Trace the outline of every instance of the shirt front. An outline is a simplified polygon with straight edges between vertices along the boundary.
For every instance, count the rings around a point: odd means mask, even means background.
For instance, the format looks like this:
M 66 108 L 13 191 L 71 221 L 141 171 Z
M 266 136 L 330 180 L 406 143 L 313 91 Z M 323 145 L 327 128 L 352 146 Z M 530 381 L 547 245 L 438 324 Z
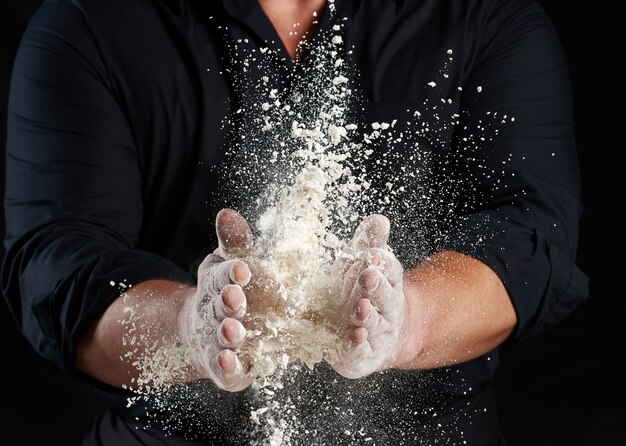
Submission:
M 8 121 L 5 258 L 2 273 L 3 294 L 26 337 L 40 353 L 73 374 L 77 343 L 90 325 L 121 291 L 109 283 L 131 285 L 156 277 L 192 283 L 198 262 L 215 247 L 214 216 L 222 206 L 242 207 L 241 201 L 219 195 L 228 165 L 226 150 L 242 125 L 236 111 L 260 78 L 269 76 L 285 98 L 300 90 L 311 59 L 291 63 L 271 24 L 256 1 L 47 0 L 31 22 L 21 43 L 12 79 Z M 492 267 L 506 285 L 519 319 L 512 338 L 520 341 L 562 320 L 586 295 L 586 279 L 574 264 L 578 220 L 581 210 L 566 61 L 546 15 L 532 0 L 410 1 L 338 0 L 324 14 L 312 45 L 323 45 L 334 25 L 341 24 L 342 48 L 361 101 L 353 114 L 363 123 L 397 121 L 398 133 L 416 124 L 426 128 L 417 142 L 428 156 L 429 195 L 454 205 L 452 211 L 440 206 L 423 222 L 421 239 L 433 239 L 432 226 L 446 229 L 423 253 L 449 248 L 472 256 Z M 357 445 L 370 438 L 378 444 L 499 444 L 492 380 L 497 351 L 467 363 L 429 372 L 388 372 L 357 381 L 344 380 L 326 367 L 302 375 L 292 384 L 300 389 L 299 417 L 306 421 L 296 440 L 310 444 L 334 444 L 347 431 L 367 433 L 346 439 Z M 253 404 L 251 391 L 228 395 L 208 383 L 200 383 L 203 403 L 191 410 L 202 414 L 195 422 L 179 421 L 173 432 L 197 433 L 201 439 L 241 444 L 240 431 L 250 431 L 249 411 Z M 137 431 L 132 426 L 149 424 L 150 402 L 126 409 L 126 393 L 94 383 L 111 411 L 103 416 L 91 437 L 127 444 L 156 441 L 177 445 L 177 436 L 154 440 L 156 427 Z M 392 242 L 407 269 L 419 261 L 402 252 L 402 239 L 413 240 L 410 234 L 396 234 Z M 264 65 L 240 63 L 243 52 L 259 54 L 268 47 Z M 459 184 L 452 194 L 436 187 L 439 181 Z M 402 165 L 392 165 L 389 176 L 403 175 Z M 415 210 L 407 209 L 405 219 L 413 218 Z

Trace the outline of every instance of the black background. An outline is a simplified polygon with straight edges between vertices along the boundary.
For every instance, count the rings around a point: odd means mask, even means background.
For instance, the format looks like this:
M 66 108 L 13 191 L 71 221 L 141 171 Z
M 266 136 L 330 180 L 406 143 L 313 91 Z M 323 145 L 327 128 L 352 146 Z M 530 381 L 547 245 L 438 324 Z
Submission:
M 626 126 L 624 90 L 626 72 L 616 66 L 624 56 L 617 19 L 619 11 L 609 11 L 608 2 L 565 2 L 554 0 L 541 0 L 542 4 L 551 17 L 560 36 L 570 64 L 575 103 L 576 130 L 583 181 L 583 199 L 586 209 L 581 228 L 579 264 L 591 278 L 591 297 L 564 323 L 521 345 L 507 348 L 497 378 L 502 429 L 511 445 L 626 445 L 626 376 L 618 366 L 626 350 L 626 297 L 622 291 L 624 280 L 622 254 L 624 238 L 623 224 L 615 213 L 624 206 L 624 133 Z M 67 378 L 53 366 L 38 357 L 24 339 L 2 303 L 0 309 L 0 445 L 78 445 L 100 408 L 99 404 L 84 383 Z M 4 148 L 7 94 L 12 64 L 21 34 L 41 0 L 4 0 L 0 20 L 1 39 L 0 44 L 0 140 Z M 4 185 L 4 167 L 0 179 Z

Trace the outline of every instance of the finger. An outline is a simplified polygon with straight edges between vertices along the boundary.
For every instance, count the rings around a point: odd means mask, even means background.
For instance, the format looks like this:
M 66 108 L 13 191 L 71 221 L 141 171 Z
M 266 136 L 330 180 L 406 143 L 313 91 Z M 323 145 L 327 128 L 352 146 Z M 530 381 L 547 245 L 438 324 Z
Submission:
M 369 267 L 361 273 L 359 277 L 360 293 L 360 297 L 369 299 L 374 309 L 387 319 L 397 310 L 397 307 L 400 303 L 396 297 L 398 294 L 391 285 L 379 269 L 374 267 Z
M 217 213 L 216 222 L 216 229 L 219 245 L 216 253 L 226 258 L 235 257 L 244 257 L 250 254 L 253 244 L 252 233 L 250 227 L 245 219 L 236 211 L 232 209 L 223 209 Z
M 348 244 L 349 249 L 354 253 L 365 252 L 368 248 L 377 247 L 383 248 L 387 243 L 390 231 L 390 223 L 387 217 L 380 214 L 373 214 L 364 218 L 357 228 L 354 236 Z
M 242 365 L 237 356 L 233 351 L 225 349 L 220 351 L 211 361 L 211 370 L 213 375 L 212 379 L 217 386 L 225 390 L 232 391 L 239 391 L 249 386 L 252 381 L 252 377 L 245 375 Z
M 216 334 L 217 344 L 220 349 L 235 349 L 239 348 L 245 339 L 246 331 L 242 324 L 238 320 L 231 318 L 226 318 L 221 322 Z
M 218 320 L 222 320 L 225 318 L 232 318 L 239 319 L 244 316 L 247 308 L 247 301 L 244 292 L 240 285 L 232 284 L 228 284 L 221 290 L 219 299 L 216 299 L 215 308 L 215 313 Z
M 376 331 L 381 317 L 380 315 L 373 306 L 370 300 L 365 298 L 359 298 L 356 302 L 351 322 L 354 328 L 363 327 L 370 333 Z
M 368 335 L 368 330 L 361 327 L 357 327 L 359 328 L 350 329 L 346 336 L 346 342 L 345 347 L 349 350 L 354 351 L 367 341 Z
M 345 274 L 354 263 L 354 259 L 346 257 L 338 257 L 334 262 L 331 267 L 329 273 L 331 277 L 343 277 Z
M 232 265 L 229 271 L 228 275 L 230 280 L 235 284 L 242 286 L 244 286 L 248 284 L 251 278 L 251 274 L 250 270 L 248 266 L 245 262 L 238 260 L 232 260 L 224 263 L 229 263 Z
M 360 274 L 364 267 L 363 263 L 359 261 L 360 262 L 354 262 L 343 276 L 343 282 L 341 290 L 341 299 L 343 303 L 348 299 L 353 296 L 356 288 L 358 288 L 358 279 Z
M 368 337 L 368 330 L 362 327 L 350 328 L 345 336 L 341 354 L 341 361 L 347 364 L 355 363 L 365 358 L 371 357 L 373 353 L 367 339 Z
M 392 252 L 385 248 L 370 248 L 369 255 L 368 265 L 378 267 L 389 282 L 394 287 L 402 284 L 404 270 L 399 261 Z
M 387 244 L 390 232 L 390 222 L 388 218 L 380 214 L 372 214 L 365 219 L 366 239 L 369 247 L 378 247 L 383 248 Z
M 238 260 L 230 260 L 215 264 L 205 271 L 204 276 L 199 276 L 199 284 L 204 294 L 219 293 L 227 284 L 236 284 L 242 286 L 247 285 L 251 277 L 251 273 L 249 268 L 245 262 Z

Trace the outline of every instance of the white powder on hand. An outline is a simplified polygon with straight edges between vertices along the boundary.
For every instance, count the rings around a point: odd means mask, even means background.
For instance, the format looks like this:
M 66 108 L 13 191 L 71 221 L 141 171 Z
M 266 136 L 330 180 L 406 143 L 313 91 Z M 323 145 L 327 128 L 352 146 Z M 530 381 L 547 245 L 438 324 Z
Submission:
M 246 103 L 240 115 L 250 114 L 258 117 L 258 131 L 267 135 L 263 141 L 274 141 L 255 153 L 255 139 L 242 129 L 241 139 L 249 150 L 244 156 L 257 160 L 239 169 L 250 179 L 259 175 L 254 169 L 274 169 L 281 174 L 278 181 L 262 184 L 268 197 L 254 201 L 257 207 L 255 250 L 254 255 L 243 258 L 251 268 L 253 279 L 245 290 L 248 301 L 248 311 L 243 321 L 247 331 L 247 339 L 238 355 L 245 369 L 255 378 L 252 385 L 260 402 L 250 413 L 250 423 L 263 431 L 266 445 L 289 445 L 294 421 L 286 416 L 290 409 L 288 404 L 280 406 L 274 399 L 275 392 L 283 388 L 283 375 L 289 369 L 303 363 L 310 367 L 323 361 L 335 362 L 342 344 L 346 321 L 338 320 L 337 287 L 341 279 L 330 275 L 332 264 L 341 256 L 356 258 L 364 254 L 344 250 L 348 231 L 363 217 L 361 205 L 367 200 L 386 210 L 398 192 L 404 192 L 404 182 L 418 174 L 419 168 L 406 169 L 401 176 L 374 181 L 362 166 L 374 153 L 373 141 L 382 140 L 389 148 L 403 139 L 394 128 L 398 120 L 371 123 L 371 133 L 357 134 L 358 125 L 350 122 L 346 111 L 352 99 L 341 52 L 342 36 L 333 34 L 319 63 L 321 84 L 300 86 L 300 91 L 279 91 L 265 75 L 258 88 L 265 96 Z M 141 359 L 133 358 L 137 367 L 145 373 L 138 384 L 140 394 L 148 394 L 156 386 L 165 383 L 188 366 L 191 346 L 176 345 L 150 354 Z M 306 100 L 305 88 L 322 89 L 325 100 L 321 107 L 312 110 L 299 106 Z M 381 172 L 385 170 L 384 159 L 375 158 Z M 405 210 L 414 206 L 413 200 L 401 204 Z M 128 344 L 138 342 L 129 332 Z M 421 113 L 411 109 L 411 115 L 419 119 Z M 355 435 L 354 429 L 344 431 L 347 436 Z M 436 82 L 428 82 L 429 87 L 436 87 Z M 415 132 L 429 132 L 423 127 Z M 255 184 L 247 189 L 262 188 Z

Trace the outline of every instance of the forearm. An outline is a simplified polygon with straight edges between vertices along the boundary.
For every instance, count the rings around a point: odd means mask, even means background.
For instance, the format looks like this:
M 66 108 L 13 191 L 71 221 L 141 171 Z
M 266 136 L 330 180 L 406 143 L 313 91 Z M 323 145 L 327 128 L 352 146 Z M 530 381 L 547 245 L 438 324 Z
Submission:
M 134 286 L 113 302 L 82 339 L 79 345 L 76 362 L 79 369 L 98 380 L 114 386 L 160 386 L 210 378 L 219 388 L 230 391 L 239 391 L 251 385 L 252 377 L 247 375 L 237 355 L 246 337 L 246 331 L 240 320 L 246 315 L 247 301 L 242 288 L 250 283 L 251 273 L 247 264 L 241 260 L 225 258 L 235 254 L 248 255 L 244 249 L 252 246 L 251 231 L 245 219 L 235 211 L 226 209 L 219 212 L 216 219 L 217 236 L 219 243 L 218 254 L 209 254 L 198 268 L 198 286 L 194 287 L 167 280 L 149 280 Z
M 481 262 L 465 255 L 449 251 L 445 251 L 436 254 L 414 269 L 405 273 L 404 282 L 407 316 L 404 326 L 403 341 L 391 367 L 406 369 L 425 369 L 439 367 L 467 361 L 483 355 L 499 345 L 509 336 L 516 324 L 516 316 L 514 308 L 502 281 L 491 269 Z
M 88 331 L 79 344 L 76 362 L 77 368 L 91 377 L 113 386 L 131 385 L 140 376 L 140 370 L 132 363 L 148 354 L 152 354 L 161 348 L 173 346 L 179 339 L 179 315 L 184 303 L 195 292 L 195 288 L 175 282 L 162 280 L 151 280 L 138 284 L 131 288 L 114 301 Z M 185 380 L 198 379 L 197 372 L 190 370 Z M 132 357 L 124 356 L 132 351 Z

